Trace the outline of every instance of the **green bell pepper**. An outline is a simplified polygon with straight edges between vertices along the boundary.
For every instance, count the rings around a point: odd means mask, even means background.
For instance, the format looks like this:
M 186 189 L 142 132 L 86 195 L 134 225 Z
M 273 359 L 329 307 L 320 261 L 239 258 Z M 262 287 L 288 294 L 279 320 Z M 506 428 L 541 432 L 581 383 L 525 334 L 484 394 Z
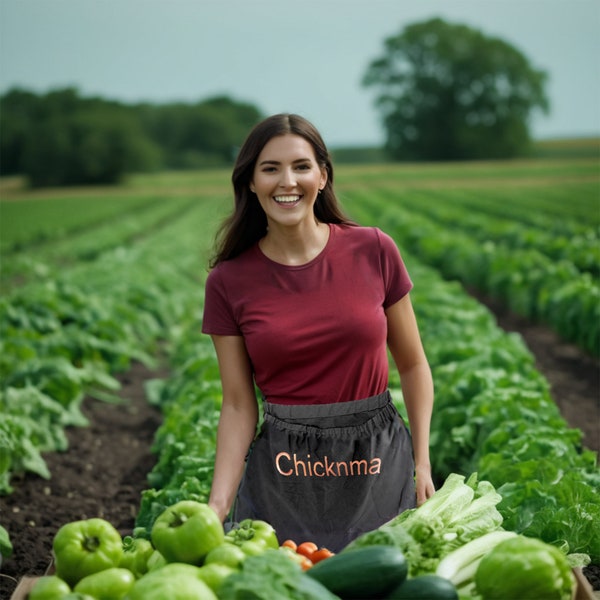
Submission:
M 133 573 L 125 568 L 114 567 L 87 576 L 80 580 L 76 585 L 74 589 L 76 593 L 88 594 L 98 600 L 122 600 L 136 581 Z
M 268 523 L 261 520 L 255 520 L 247 519 L 240 522 L 238 526 L 228 532 L 225 537 L 225 540 L 239 546 L 247 556 L 254 556 L 262 554 L 266 549 L 279 549 L 279 544 L 275 529 Z
M 132 572 L 137 580 L 148 571 L 148 561 L 155 551 L 150 541 L 143 538 L 136 538 L 129 536 L 123 537 L 123 554 L 119 566 Z
M 199 574 L 201 578 L 216 595 L 219 596 L 219 591 L 225 579 L 232 574 L 238 572 L 238 569 L 223 564 L 215 563 L 211 563 L 209 564 L 205 564 L 199 568 L 200 573 Z
M 85 576 L 119 565 L 123 552 L 121 535 L 108 521 L 98 518 L 76 521 L 65 524 L 58 531 L 53 540 L 53 547 L 56 575 L 67 582 L 72 587 Z
M 28 600 L 62 600 L 63 597 L 71 592 L 70 586 L 62 579 L 55 575 L 40 577 L 35 583 L 28 596 Z
M 254 556 L 258 556 L 264 553 L 269 547 L 265 543 L 261 541 L 248 540 L 234 543 L 234 545 L 238 546 L 243 552 L 247 557 Z
M 218 564 L 227 566 L 235 569 L 239 569 L 244 561 L 247 555 L 240 546 L 230 542 L 225 542 L 212 550 L 205 556 L 204 565 L 213 564 Z
M 158 550 L 154 549 L 147 562 L 147 571 L 149 572 L 155 570 L 168 564 L 166 560 L 162 554 Z
M 169 507 L 155 520 L 151 534 L 153 546 L 164 556 L 168 563 L 176 562 L 194 565 L 200 565 L 209 551 L 224 542 L 224 531 L 221 521 L 213 509 L 206 504 L 190 500 L 183 500 Z
M 217 600 L 217 597 L 202 577 L 201 568 L 188 564 L 170 563 L 147 574 L 135 582 L 129 593 L 127 600 L 191 600 Z

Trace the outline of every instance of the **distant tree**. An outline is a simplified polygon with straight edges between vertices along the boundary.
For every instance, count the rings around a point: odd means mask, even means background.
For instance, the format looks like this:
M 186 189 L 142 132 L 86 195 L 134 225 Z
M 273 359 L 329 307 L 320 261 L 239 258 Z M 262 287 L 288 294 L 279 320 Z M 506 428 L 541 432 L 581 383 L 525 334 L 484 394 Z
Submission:
M 0 98 L 0 175 L 8 175 L 21 173 L 23 168 L 22 160 L 25 142 L 32 125 L 33 116 L 38 109 L 39 99 L 34 93 L 28 91 L 15 88 Z
M 63 185 L 110 184 L 117 183 L 127 172 L 148 170 L 159 166 L 159 151 L 144 135 L 135 117 L 126 110 L 97 105 L 80 107 L 71 114 L 56 113 L 40 121 L 26 140 L 23 159 L 23 171 L 28 177 L 30 184 L 34 187 Z
M 529 118 L 534 108 L 548 112 L 548 102 L 545 92 L 546 72 L 533 68 L 521 52 L 503 40 L 485 36 L 478 30 L 462 25 L 450 24 L 438 18 L 410 25 L 397 35 L 384 40 L 384 54 L 369 64 L 362 85 L 377 89 L 376 103 L 386 132 L 386 149 L 393 158 L 404 160 L 455 160 L 479 158 L 507 158 L 526 153 L 530 145 Z
M 182 103 L 172 103 L 158 106 L 142 105 L 136 108 L 142 125 L 150 137 L 164 149 L 165 164 L 168 168 L 185 169 L 230 164 L 249 129 L 261 119 L 261 112 L 252 105 L 235 101 L 224 95 L 192 104 Z

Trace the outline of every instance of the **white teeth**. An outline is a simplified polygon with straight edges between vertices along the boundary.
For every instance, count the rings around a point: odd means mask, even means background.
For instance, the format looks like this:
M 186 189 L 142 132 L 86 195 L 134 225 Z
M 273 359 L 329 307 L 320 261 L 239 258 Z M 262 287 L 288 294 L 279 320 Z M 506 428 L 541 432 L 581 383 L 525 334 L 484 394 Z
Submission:
M 274 198 L 276 202 L 281 203 L 292 203 L 297 201 L 301 198 L 298 194 L 293 196 L 275 196 Z

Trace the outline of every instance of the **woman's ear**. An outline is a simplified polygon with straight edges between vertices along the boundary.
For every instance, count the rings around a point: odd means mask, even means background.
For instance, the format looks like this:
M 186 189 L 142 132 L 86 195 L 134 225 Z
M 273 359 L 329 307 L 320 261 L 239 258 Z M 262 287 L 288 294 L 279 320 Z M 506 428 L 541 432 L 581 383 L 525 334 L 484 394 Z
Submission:
M 250 181 L 249 186 L 250 191 L 254 193 L 255 193 L 255 189 L 254 185 L 252 181 Z
M 321 172 L 321 181 L 319 187 L 321 191 L 323 190 L 327 182 L 328 178 L 327 169 L 322 167 Z

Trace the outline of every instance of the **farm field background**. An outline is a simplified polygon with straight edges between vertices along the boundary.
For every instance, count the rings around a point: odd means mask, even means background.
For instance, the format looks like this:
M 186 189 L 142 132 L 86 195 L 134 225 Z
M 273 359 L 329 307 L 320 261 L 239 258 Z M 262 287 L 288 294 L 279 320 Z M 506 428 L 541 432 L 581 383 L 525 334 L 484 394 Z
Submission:
M 140 520 L 142 490 L 176 488 L 188 483 L 184 470 L 207 473 L 193 487 L 200 498 L 208 490 L 219 395 L 216 366 L 210 345 L 199 333 L 207 257 L 217 226 L 231 205 L 229 170 L 130 177 L 121 187 L 26 191 L 15 178 L 0 181 L 0 309 L 2 409 L 9 416 L 0 427 L 0 523 L 9 530 L 16 549 L 6 571 L 14 577 L 41 573 L 49 561 L 52 536 L 61 524 L 96 510 L 90 496 L 126 530 Z M 438 480 L 451 471 L 489 470 L 500 455 L 486 437 L 497 431 L 480 420 L 493 404 L 465 405 L 465 399 L 501 396 L 506 400 L 515 388 L 527 389 L 529 400 L 504 418 L 546 428 L 550 423 L 562 430 L 563 452 L 573 452 L 573 466 L 593 473 L 600 444 L 598 399 L 600 388 L 600 175 L 596 158 L 550 159 L 495 163 L 339 166 L 335 173 L 338 196 L 349 214 L 362 224 L 378 226 L 396 239 L 415 283 L 415 306 L 436 378 L 441 411 L 432 438 Z M 170 417 L 168 397 L 184 385 L 176 377 L 194 372 L 193 386 L 204 395 L 198 427 L 184 457 L 165 453 L 169 419 L 189 418 L 180 406 Z M 476 356 L 486 360 L 477 371 L 450 372 L 449 366 L 472 362 Z M 459 434 L 442 437 L 443 418 L 450 418 Z M 69 472 L 60 461 L 71 455 L 73 481 L 61 481 Z M 102 421 L 113 436 L 106 445 L 101 439 Z M 113 481 L 106 486 L 97 468 L 108 472 Z M 502 369 L 511 376 L 510 384 L 497 374 Z M 33 440 L 27 447 L 20 447 L 17 438 Z M 398 381 L 390 382 L 401 403 Z M 549 415 L 538 423 L 535 411 Z M 154 436 L 154 455 L 148 447 Z

